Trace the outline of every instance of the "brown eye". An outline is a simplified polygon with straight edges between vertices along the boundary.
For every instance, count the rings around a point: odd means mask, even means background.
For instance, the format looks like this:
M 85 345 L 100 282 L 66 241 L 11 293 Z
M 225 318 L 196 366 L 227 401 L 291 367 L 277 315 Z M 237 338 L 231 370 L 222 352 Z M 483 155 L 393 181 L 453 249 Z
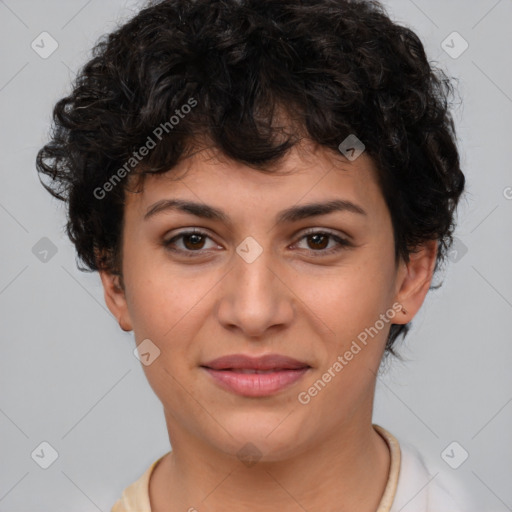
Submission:
M 184 245 L 187 249 L 194 250 L 200 249 L 203 248 L 204 242 L 204 236 L 196 233 L 191 233 L 193 234 L 184 235 L 182 236 Z
M 189 256 L 199 256 L 210 249 L 218 247 L 213 241 L 210 236 L 203 232 L 195 230 L 193 231 L 183 231 L 170 239 L 162 242 L 165 248 L 171 251 Z M 206 244 L 209 239 L 212 243 L 209 248 Z
M 320 250 L 325 249 L 328 244 L 329 239 L 329 235 L 322 234 L 318 233 L 310 235 L 306 236 L 311 242 L 312 240 L 312 244 L 309 244 L 310 247 L 315 250 Z
M 299 241 L 299 245 L 303 239 L 307 240 L 306 245 L 308 245 L 304 249 L 314 256 L 323 256 L 338 252 L 344 249 L 352 246 L 352 243 L 345 239 L 332 233 L 325 231 L 312 231 L 304 234 Z M 329 247 L 330 242 L 333 242 L 333 245 Z

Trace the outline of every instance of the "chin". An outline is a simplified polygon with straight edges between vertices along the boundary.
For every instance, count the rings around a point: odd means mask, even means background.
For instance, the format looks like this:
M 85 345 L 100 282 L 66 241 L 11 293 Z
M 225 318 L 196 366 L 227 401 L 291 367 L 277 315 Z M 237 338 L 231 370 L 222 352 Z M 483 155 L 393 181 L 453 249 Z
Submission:
M 296 423 L 290 417 L 284 421 L 290 411 L 284 411 L 265 413 L 259 412 L 254 414 L 242 412 L 229 419 L 218 420 L 232 436 L 224 435 L 222 441 L 218 439 L 216 448 L 223 452 L 241 459 L 254 457 L 261 461 L 270 462 L 289 459 L 308 443 L 305 431 Z M 215 441 L 211 438 L 210 443 L 216 445 Z

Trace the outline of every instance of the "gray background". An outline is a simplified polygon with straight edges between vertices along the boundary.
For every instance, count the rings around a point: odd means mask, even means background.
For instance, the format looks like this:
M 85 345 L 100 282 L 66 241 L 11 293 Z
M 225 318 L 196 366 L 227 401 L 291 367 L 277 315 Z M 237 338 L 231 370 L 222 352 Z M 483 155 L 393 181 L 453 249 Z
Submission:
M 105 306 L 99 276 L 76 270 L 74 250 L 63 231 L 64 211 L 40 186 L 33 163 L 37 150 L 45 142 L 53 104 L 68 91 L 70 81 L 99 36 L 133 14 L 140 3 L 117 0 L 54 0 L 48 1 L 0 0 L 0 36 L 1 46 L 0 91 L 1 121 L 0 152 L 1 165 L 0 220 L 2 239 L 0 254 L 0 311 L 3 336 L 0 360 L 0 512 L 108 511 L 124 487 L 139 477 L 151 462 L 170 449 L 161 406 L 146 381 L 140 363 L 133 355 L 134 343 L 131 333 L 123 333 Z M 400 351 L 409 360 L 404 364 L 395 361 L 378 382 L 374 421 L 386 427 L 400 439 L 416 446 L 445 472 L 459 476 L 471 490 L 481 511 L 512 511 L 512 379 L 511 366 L 512 294 L 512 172 L 511 168 L 512 66 L 512 0 L 449 1 L 390 0 L 385 3 L 392 18 L 416 31 L 426 46 L 428 57 L 457 79 L 462 102 L 454 111 L 463 166 L 469 187 L 460 208 L 457 247 L 440 290 L 429 295 Z M 456 440 L 470 456 L 456 471 L 445 463 L 440 453 Z M 43 30 L 49 32 L 59 45 L 53 54 L 44 60 L 30 46 Z M 45 440 L 58 452 L 58 459 L 47 469 L 42 469 L 30 455 Z M 455 30 L 469 43 L 469 48 L 456 59 L 448 55 L 440 44 Z M 56 248 L 56 254 L 40 252 L 48 247 L 47 237 Z M 463 453 L 456 447 L 455 460 Z

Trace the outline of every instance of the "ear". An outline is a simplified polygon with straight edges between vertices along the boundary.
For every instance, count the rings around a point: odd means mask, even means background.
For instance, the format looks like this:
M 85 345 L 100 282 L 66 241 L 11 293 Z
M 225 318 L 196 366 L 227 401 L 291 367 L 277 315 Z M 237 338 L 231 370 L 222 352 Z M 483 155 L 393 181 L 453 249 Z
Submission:
M 132 324 L 127 304 L 124 287 L 119 275 L 110 273 L 101 269 L 99 272 L 104 290 L 104 295 L 107 306 L 111 312 L 117 319 L 122 330 L 127 332 L 133 330 Z
M 436 261 L 438 246 L 437 240 L 429 240 L 416 248 L 416 252 L 409 254 L 409 263 L 401 262 L 397 276 L 397 290 L 396 301 L 402 305 L 406 313 L 396 317 L 396 318 L 402 321 L 394 323 L 407 323 L 413 318 L 420 308 L 429 290 L 432 279 Z

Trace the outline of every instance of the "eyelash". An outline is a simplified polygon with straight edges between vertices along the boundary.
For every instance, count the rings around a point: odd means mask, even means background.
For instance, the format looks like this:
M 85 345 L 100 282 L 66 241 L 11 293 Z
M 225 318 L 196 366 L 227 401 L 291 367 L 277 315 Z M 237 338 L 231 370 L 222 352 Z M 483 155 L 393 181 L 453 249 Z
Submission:
M 328 231 L 322 230 L 311 230 L 304 233 L 299 240 L 300 241 L 309 236 L 316 235 L 326 235 L 338 243 L 338 246 L 330 249 L 308 250 L 316 257 L 330 255 L 338 252 L 344 248 L 353 246 L 353 244 L 347 240 Z M 168 250 L 180 253 L 188 257 L 195 257 L 200 256 L 203 251 L 202 249 L 195 250 L 189 250 L 177 249 L 171 246 L 175 243 L 174 242 L 184 237 L 191 235 L 198 235 L 207 238 L 211 238 L 208 234 L 202 231 L 194 229 L 195 230 L 182 231 L 168 240 L 163 242 L 163 244 Z

